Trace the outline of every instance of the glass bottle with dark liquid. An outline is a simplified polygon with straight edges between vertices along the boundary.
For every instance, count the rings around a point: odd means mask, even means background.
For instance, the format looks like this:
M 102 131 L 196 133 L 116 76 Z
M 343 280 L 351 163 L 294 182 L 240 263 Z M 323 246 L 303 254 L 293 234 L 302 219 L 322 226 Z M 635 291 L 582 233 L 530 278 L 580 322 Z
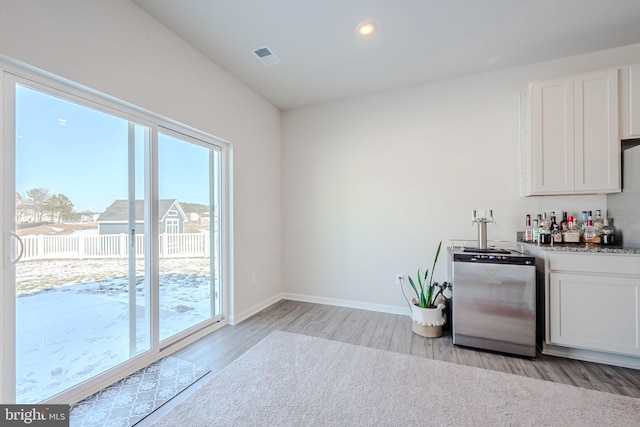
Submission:
M 611 246 L 616 244 L 615 237 L 615 230 L 613 226 L 609 224 L 609 220 L 605 217 L 603 220 L 603 226 L 600 232 L 601 243 L 602 245 Z

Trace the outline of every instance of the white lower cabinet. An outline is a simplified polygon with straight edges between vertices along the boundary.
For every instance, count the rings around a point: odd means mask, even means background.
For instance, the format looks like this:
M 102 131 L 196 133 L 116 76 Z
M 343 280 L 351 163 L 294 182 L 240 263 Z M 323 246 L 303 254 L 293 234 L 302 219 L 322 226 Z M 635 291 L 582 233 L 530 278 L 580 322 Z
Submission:
M 586 274 L 557 272 L 552 271 L 549 276 L 548 300 L 549 342 L 557 345 L 636 356 L 640 354 L 639 338 L 640 320 L 640 278 L 618 276 L 615 272 Z

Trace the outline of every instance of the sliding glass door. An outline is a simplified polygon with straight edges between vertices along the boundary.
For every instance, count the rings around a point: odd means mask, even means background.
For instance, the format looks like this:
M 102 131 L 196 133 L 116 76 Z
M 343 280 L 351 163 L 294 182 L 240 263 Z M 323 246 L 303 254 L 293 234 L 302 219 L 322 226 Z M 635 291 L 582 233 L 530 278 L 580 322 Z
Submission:
M 56 89 L 6 74 L 4 80 L 3 195 L 2 223 L 5 231 L 2 300 L 2 402 L 33 403 L 58 400 L 78 389 L 95 388 L 96 380 L 136 365 L 135 359 L 151 360 L 170 344 L 221 319 L 221 260 L 220 253 L 222 157 L 220 147 L 205 140 Z
M 217 148 L 197 139 L 163 129 L 159 134 L 158 143 L 159 233 L 158 239 L 160 246 L 159 273 L 159 324 L 160 340 L 180 337 L 191 328 L 203 322 L 220 317 L 218 208 L 220 195 L 220 152 Z
M 136 199 L 144 200 L 144 150 L 149 129 L 75 101 L 70 96 L 56 97 L 56 92 L 33 84 L 15 83 L 15 238 L 20 239 L 19 261 L 15 263 L 15 349 L 16 402 L 24 403 L 40 402 L 88 380 L 151 348 L 151 319 L 148 301 L 149 283 L 145 278 L 145 258 L 143 249 L 134 234 L 136 218 L 144 218 L 144 205 L 136 203 Z

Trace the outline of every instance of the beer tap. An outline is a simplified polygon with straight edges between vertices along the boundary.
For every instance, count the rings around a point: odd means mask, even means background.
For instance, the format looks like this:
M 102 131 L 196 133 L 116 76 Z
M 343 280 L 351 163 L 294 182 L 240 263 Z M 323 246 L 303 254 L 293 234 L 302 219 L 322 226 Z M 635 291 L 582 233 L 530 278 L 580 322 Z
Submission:
M 478 247 L 481 249 L 487 249 L 487 223 L 492 223 L 495 225 L 496 223 L 493 217 L 493 211 L 489 209 L 489 214 L 490 215 L 486 216 L 486 210 L 479 214 L 477 210 L 473 210 L 472 217 L 472 225 L 477 223 L 478 227 Z

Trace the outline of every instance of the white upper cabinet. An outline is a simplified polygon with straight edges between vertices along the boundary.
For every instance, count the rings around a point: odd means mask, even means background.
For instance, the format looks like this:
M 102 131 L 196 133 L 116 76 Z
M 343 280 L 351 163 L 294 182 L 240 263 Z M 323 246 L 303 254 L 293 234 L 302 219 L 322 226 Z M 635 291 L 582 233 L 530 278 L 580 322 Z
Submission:
M 572 78 L 533 83 L 533 121 L 532 125 L 533 149 L 533 193 L 539 194 L 550 193 L 564 193 L 573 191 L 575 179 L 574 120 L 574 86 Z
M 549 81 L 531 83 L 523 95 L 522 102 L 522 170 L 521 195 L 583 194 L 606 194 L 620 191 L 620 143 L 618 131 L 618 70 L 614 69 L 600 72 L 587 73 Z
M 620 126 L 621 139 L 636 138 L 640 138 L 640 64 L 622 67 L 620 73 L 621 77 L 620 86 L 620 99 L 621 103 Z
M 618 69 L 603 72 L 584 74 L 574 77 L 574 91 L 575 109 L 574 114 L 575 136 L 575 189 L 579 192 L 590 192 L 605 193 L 621 191 L 620 174 L 621 153 L 618 126 L 619 117 L 618 112 Z

